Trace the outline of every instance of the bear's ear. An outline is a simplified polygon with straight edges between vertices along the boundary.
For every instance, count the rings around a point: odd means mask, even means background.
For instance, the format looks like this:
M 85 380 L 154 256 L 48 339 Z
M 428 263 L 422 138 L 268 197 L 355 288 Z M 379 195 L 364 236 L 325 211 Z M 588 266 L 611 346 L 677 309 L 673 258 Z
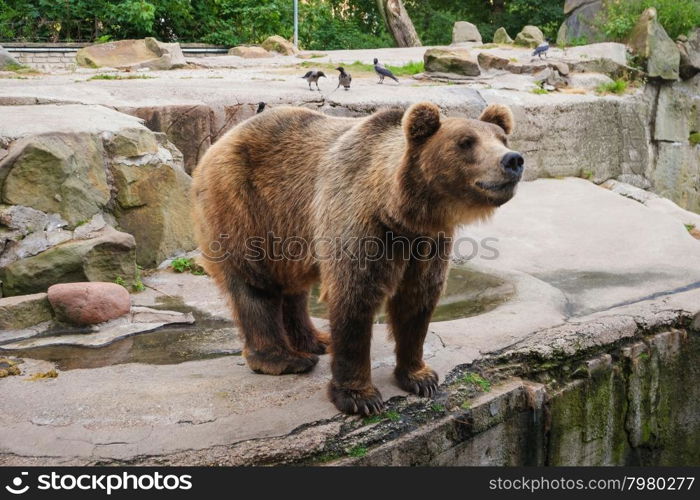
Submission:
M 479 120 L 495 124 L 501 127 L 507 135 L 511 134 L 514 128 L 514 120 L 512 112 L 507 106 L 499 104 L 492 104 L 487 106 L 479 118 Z
M 404 114 L 402 120 L 402 126 L 405 134 L 409 142 L 422 142 L 434 134 L 440 128 L 440 112 L 437 106 L 429 102 L 423 102 L 412 105 Z

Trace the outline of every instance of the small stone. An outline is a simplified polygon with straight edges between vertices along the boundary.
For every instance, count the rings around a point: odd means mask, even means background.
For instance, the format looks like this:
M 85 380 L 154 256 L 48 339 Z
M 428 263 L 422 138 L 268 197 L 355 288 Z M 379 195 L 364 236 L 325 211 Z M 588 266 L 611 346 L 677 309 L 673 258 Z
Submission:
M 513 39 L 509 35 L 504 27 L 499 27 L 494 34 L 493 39 L 493 43 L 500 44 L 513 44 Z
M 454 23 L 452 35 L 452 43 L 454 44 L 468 42 L 475 42 L 482 43 L 482 37 L 478 29 L 474 24 L 464 21 L 458 21 Z
M 229 55 L 232 55 L 245 58 L 268 58 L 274 56 L 270 52 L 265 49 L 261 47 L 255 46 L 238 46 L 230 49 L 228 52 Z
M 264 50 L 277 52 L 283 55 L 296 55 L 298 52 L 297 48 L 290 42 L 282 37 L 278 35 L 268 37 L 261 45 Z
M 0 298 L 0 330 L 10 330 L 26 328 L 52 319 L 52 310 L 48 300 L 46 292 L 34 294 Z
M 537 26 L 528 25 L 523 28 L 521 32 L 517 34 L 516 38 L 514 43 L 518 45 L 523 45 L 532 48 L 536 47 L 544 42 L 544 36 L 542 32 Z
M 114 283 L 100 282 L 91 282 L 87 283 L 69 283 L 53 285 L 48 290 L 48 299 L 56 314 L 58 320 L 78 325 L 87 325 L 101 323 L 127 314 L 131 309 L 129 292 L 124 287 Z

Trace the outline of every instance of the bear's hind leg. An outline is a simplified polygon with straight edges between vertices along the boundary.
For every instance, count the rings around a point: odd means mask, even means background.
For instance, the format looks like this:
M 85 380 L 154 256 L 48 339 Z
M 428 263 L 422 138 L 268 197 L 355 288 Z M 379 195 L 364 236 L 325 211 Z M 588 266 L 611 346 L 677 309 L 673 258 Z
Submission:
M 325 354 L 330 343 L 330 336 L 326 333 L 319 332 L 314 326 L 310 318 L 308 311 L 308 291 L 297 294 L 283 296 L 283 317 L 284 327 L 292 347 L 298 351 L 307 353 L 318 354 Z
M 318 356 L 309 353 L 299 352 L 290 345 L 285 332 L 283 320 L 283 297 L 281 291 L 261 289 L 250 285 L 239 280 L 233 280 L 229 287 L 232 297 L 237 320 L 245 338 L 244 356 L 249 367 L 255 372 L 275 375 L 306 372 L 312 369 L 318 361 Z

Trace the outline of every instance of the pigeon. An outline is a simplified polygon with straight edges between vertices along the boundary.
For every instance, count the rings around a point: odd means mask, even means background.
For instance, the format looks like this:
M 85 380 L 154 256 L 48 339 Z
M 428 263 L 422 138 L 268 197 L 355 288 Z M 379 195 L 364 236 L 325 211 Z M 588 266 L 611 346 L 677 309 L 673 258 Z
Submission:
M 378 84 L 382 84 L 385 77 L 389 77 L 398 83 L 399 81 L 393 74 L 392 72 L 387 69 L 381 64 L 379 62 L 377 58 L 374 58 L 374 67 L 375 71 L 379 77 Z
M 338 86 L 336 90 L 342 85 L 346 91 L 350 89 L 351 82 L 353 77 L 348 73 L 346 73 L 344 67 L 340 66 L 335 69 L 340 72 L 338 80 L 339 80 Z
M 266 104 L 265 102 L 259 102 L 258 105 L 256 112 L 256 114 L 258 114 L 265 110 Z
M 323 71 L 308 71 L 305 75 L 300 78 L 306 79 L 309 85 L 309 90 L 314 90 L 310 87 L 312 83 L 316 83 L 317 90 L 321 91 L 318 85 L 318 81 L 320 77 L 326 77 Z
M 536 47 L 532 54 L 533 57 L 538 55 L 541 60 L 543 54 L 547 57 L 547 51 L 550 49 L 549 42 L 546 38 L 545 41 L 541 44 Z

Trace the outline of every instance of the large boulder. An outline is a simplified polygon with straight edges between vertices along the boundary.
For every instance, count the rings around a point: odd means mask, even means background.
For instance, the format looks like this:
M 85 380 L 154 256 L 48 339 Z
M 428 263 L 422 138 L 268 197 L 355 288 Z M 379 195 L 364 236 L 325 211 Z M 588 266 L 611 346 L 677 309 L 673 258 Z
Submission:
M 83 240 L 73 240 L 60 244 L 31 257 L 18 260 L 0 268 L 0 278 L 3 296 L 11 296 L 46 291 L 52 284 L 82 281 L 119 281 L 130 287 L 136 282 L 137 272 L 135 258 L 136 243 L 133 236 L 107 226 L 91 238 Z
M 0 70 L 13 70 L 21 66 L 22 66 L 7 50 L 0 46 Z
M 509 35 L 504 27 L 499 27 L 495 32 L 493 38 L 493 43 L 500 44 L 513 44 L 513 39 Z
M 688 36 L 679 37 L 677 44 L 680 54 L 680 65 L 679 69 L 680 77 L 684 79 L 689 79 L 700 72 L 700 27 L 693 29 Z
M 656 9 L 652 7 L 645 10 L 640 17 L 629 38 L 629 45 L 634 54 L 646 64 L 646 70 L 649 77 L 667 80 L 679 80 L 680 52 L 674 41 L 668 35 L 659 22 Z
M 532 48 L 536 47 L 544 42 L 545 38 L 542 32 L 537 26 L 527 25 L 518 33 L 514 42 L 515 44 L 520 45 L 526 46 Z
M 121 229 L 133 235 L 138 243 L 136 250 L 137 263 L 144 267 L 154 267 L 168 257 L 195 248 L 190 207 L 190 189 L 191 179 L 179 162 L 175 162 L 172 157 L 155 157 L 147 166 L 138 162 L 121 161 L 113 164 L 111 170 L 117 194 L 114 214 Z
M 477 57 L 478 63 L 481 69 L 486 70 L 492 69 L 499 70 L 504 70 L 512 63 L 509 59 L 495 55 L 495 54 L 484 52 L 480 52 Z
M 441 73 L 448 73 L 467 76 L 477 76 L 481 74 L 476 57 L 470 51 L 463 49 L 432 48 L 427 50 L 424 55 L 424 64 L 426 72 Z
M 268 51 L 272 51 L 284 55 L 295 55 L 298 53 L 298 49 L 290 42 L 284 38 L 278 35 L 274 35 L 269 37 L 261 44 L 262 48 Z
M 566 0 L 564 7 L 564 13 L 567 17 L 560 27 L 557 36 L 557 44 L 562 46 L 567 45 L 573 42 L 581 42 L 588 43 L 599 40 L 602 36 L 598 27 L 597 21 L 600 17 L 603 6 L 603 0 Z
M 257 46 L 237 46 L 229 49 L 228 54 L 244 58 L 268 58 L 274 56 L 269 51 L 261 47 Z
M 469 42 L 475 42 L 482 43 L 482 37 L 478 29 L 474 24 L 464 21 L 458 21 L 453 24 L 452 39 L 453 44 Z
M 38 294 L 23 295 L 11 297 L 0 298 L 0 331 L 4 330 L 23 329 L 46 321 L 50 321 L 53 317 L 52 309 L 47 299 L 47 293 L 36 293 Z
M 56 315 L 57 320 L 78 325 L 89 325 L 101 323 L 128 314 L 131 306 L 129 293 L 123 286 L 108 282 L 84 282 L 52 285 L 48 290 L 48 299 Z
M 662 85 L 659 90 L 653 132 L 655 141 L 678 142 L 687 142 L 691 133 L 700 131 L 700 75 L 690 80 L 676 82 L 670 85 Z
M 123 40 L 94 45 L 82 48 L 76 53 L 76 61 L 80 66 L 96 68 L 101 67 L 128 68 L 147 68 L 155 70 L 167 70 L 186 66 L 186 61 L 178 43 L 163 43 L 150 37 L 145 39 Z
M 104 166 L 104 152 L 101 139 L 97 136 L 86 133 L 73 133 L 68 131 L 49 135 L 43 134 L 22 139 L 14 144 L 10 153 L 0 163 L 0 182 L 3 203 L 28 207 L 47 213 L 57 213 L 71 225 L 90 219 L 95 214 L 104 209 L 110 198 L 110 191 Z

